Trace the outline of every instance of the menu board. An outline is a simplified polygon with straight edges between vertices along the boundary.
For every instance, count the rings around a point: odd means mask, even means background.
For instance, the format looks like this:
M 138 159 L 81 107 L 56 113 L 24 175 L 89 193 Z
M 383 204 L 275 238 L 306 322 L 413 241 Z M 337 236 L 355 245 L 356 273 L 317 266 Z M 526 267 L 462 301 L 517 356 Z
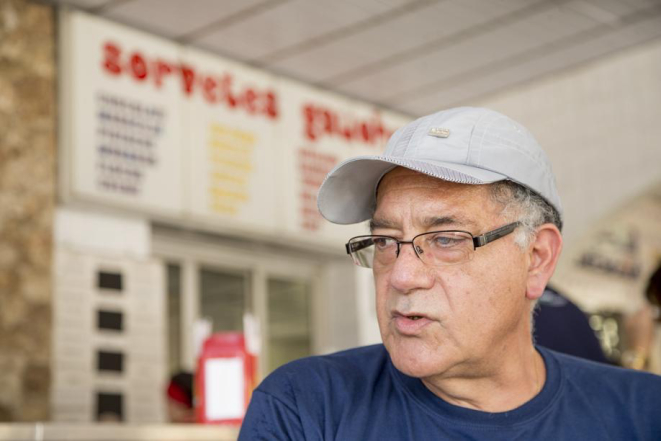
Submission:
M 275 129 L 281 116 L 277 94 L 272 76 L 216 58 L 198 51 L 188 50 L 185 57 L 187 63 L 195 68 L 196 83 L 201 92 L 193 94 L 184 104 L 186 134 L 185 147 L 188 163 L 187 172 L 188 196 L 185 208 L 193 217 L 222 221 L 222 225 L 229 225 L 246 230 L 259 230 L 271 233 L 277 229 L 276 216 L 277 169 L 273 166 L 277 156 Z
M 184 224 L 191 222 L 233 234 L 266 236 L 320 243 L 337 243 L 365 231 L 364 226 L 338 226 L 325 221 L 317 211 L 316 194 L 327 173 L 344 159 L 357 155 L 381 153 L 390 134 L 409 119 L 363 103 L 326 92 L 230 61 L 203 51 L 186 47 L 79 12 L 66 12 L 62 18 L 63 114 L 64 147 L 69 174 L 63 191 L 71 198 L 116 206 Z
M 182 212 L 182 126 L 181 83 L 165 70 L 180 57 L 180 48 L 156 38 L 109 23 L 96 20 L 81 14 L 71 14 L 68 28 L 65 33 L 68 47 L 65 58 L 66 62 L 62 74 L 67 82 L 67 95 L 60 99 L 67 100 L 72 112 L 64 118 L 69 138 L 64 148 L 70 152 L 70 173 L 71 191 L 76 196 L 132 207 L 140 207 L 157 213 L 178 214 Z

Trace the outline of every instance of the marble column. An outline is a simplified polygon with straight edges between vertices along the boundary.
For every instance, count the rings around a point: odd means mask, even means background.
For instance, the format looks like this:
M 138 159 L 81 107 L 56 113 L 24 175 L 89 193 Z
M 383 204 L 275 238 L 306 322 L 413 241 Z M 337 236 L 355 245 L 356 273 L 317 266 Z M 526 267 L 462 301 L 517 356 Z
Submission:
M 0 5 L 0 421 L 43 421 L 49 419 L 50 396 L 53 287 L 51 274 L 52 260 L 53 217 L 56 193 L 56 108 L 54 11 L 52 6 L 25 0 L 1 0 Z

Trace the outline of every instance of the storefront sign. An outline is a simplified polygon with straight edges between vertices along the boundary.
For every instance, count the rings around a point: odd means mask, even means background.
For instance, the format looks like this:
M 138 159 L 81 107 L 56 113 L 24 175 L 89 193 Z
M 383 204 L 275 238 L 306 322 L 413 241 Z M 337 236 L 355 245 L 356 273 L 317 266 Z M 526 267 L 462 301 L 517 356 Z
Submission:
M 333 226 L 321 218 L 316 207 L 316 193 L 327 172 L 344 159 L 359 154 L 379 154 L 392 131 L 407 122 L 407 118 L 290 81 L 196 50 L 78 12 L 68 12 L 62 19 L 63 85 L 65 146 L 70 174 L 63 192 L 72 199 L 116 206 L 166 218 L 178 223 L 199 222 L 205 226 L 245 234 L 256 232 L 277 237 L 293 237 L 329 243 L 345 239 L 362 228 Z

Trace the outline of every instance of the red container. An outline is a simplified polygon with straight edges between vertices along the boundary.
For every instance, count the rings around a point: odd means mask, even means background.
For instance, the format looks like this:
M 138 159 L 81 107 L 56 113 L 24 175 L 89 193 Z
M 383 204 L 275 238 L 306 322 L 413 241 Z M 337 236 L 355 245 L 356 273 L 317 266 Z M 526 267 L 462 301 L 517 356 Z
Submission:
M 196 419 L 198 423 L 215 424 L 241 424 L 253 390 L 256 385 L 256 357 L 247 351 L 244 337 L 242 333 L 234 332 L 214 333 L 205 340 L 198 362 L 198 369 L 195 377 Z

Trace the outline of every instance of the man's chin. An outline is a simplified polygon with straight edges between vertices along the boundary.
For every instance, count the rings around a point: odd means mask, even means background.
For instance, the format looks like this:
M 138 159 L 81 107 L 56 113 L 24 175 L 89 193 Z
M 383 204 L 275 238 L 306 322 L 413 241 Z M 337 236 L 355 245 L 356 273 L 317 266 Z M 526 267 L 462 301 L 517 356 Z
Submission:
M 415 344 L 405 344 L 400 343 L 393 345 L 385 345 L 388 351 L 393 365 L 401 372 L 409 376 L 419 378 L 424 378 L 436 375 L 443 372 L 442 360 L 437 358 L 439 354 L 435 354 L 430 360 L 429 355 L 429 351 L 422 348 Z

